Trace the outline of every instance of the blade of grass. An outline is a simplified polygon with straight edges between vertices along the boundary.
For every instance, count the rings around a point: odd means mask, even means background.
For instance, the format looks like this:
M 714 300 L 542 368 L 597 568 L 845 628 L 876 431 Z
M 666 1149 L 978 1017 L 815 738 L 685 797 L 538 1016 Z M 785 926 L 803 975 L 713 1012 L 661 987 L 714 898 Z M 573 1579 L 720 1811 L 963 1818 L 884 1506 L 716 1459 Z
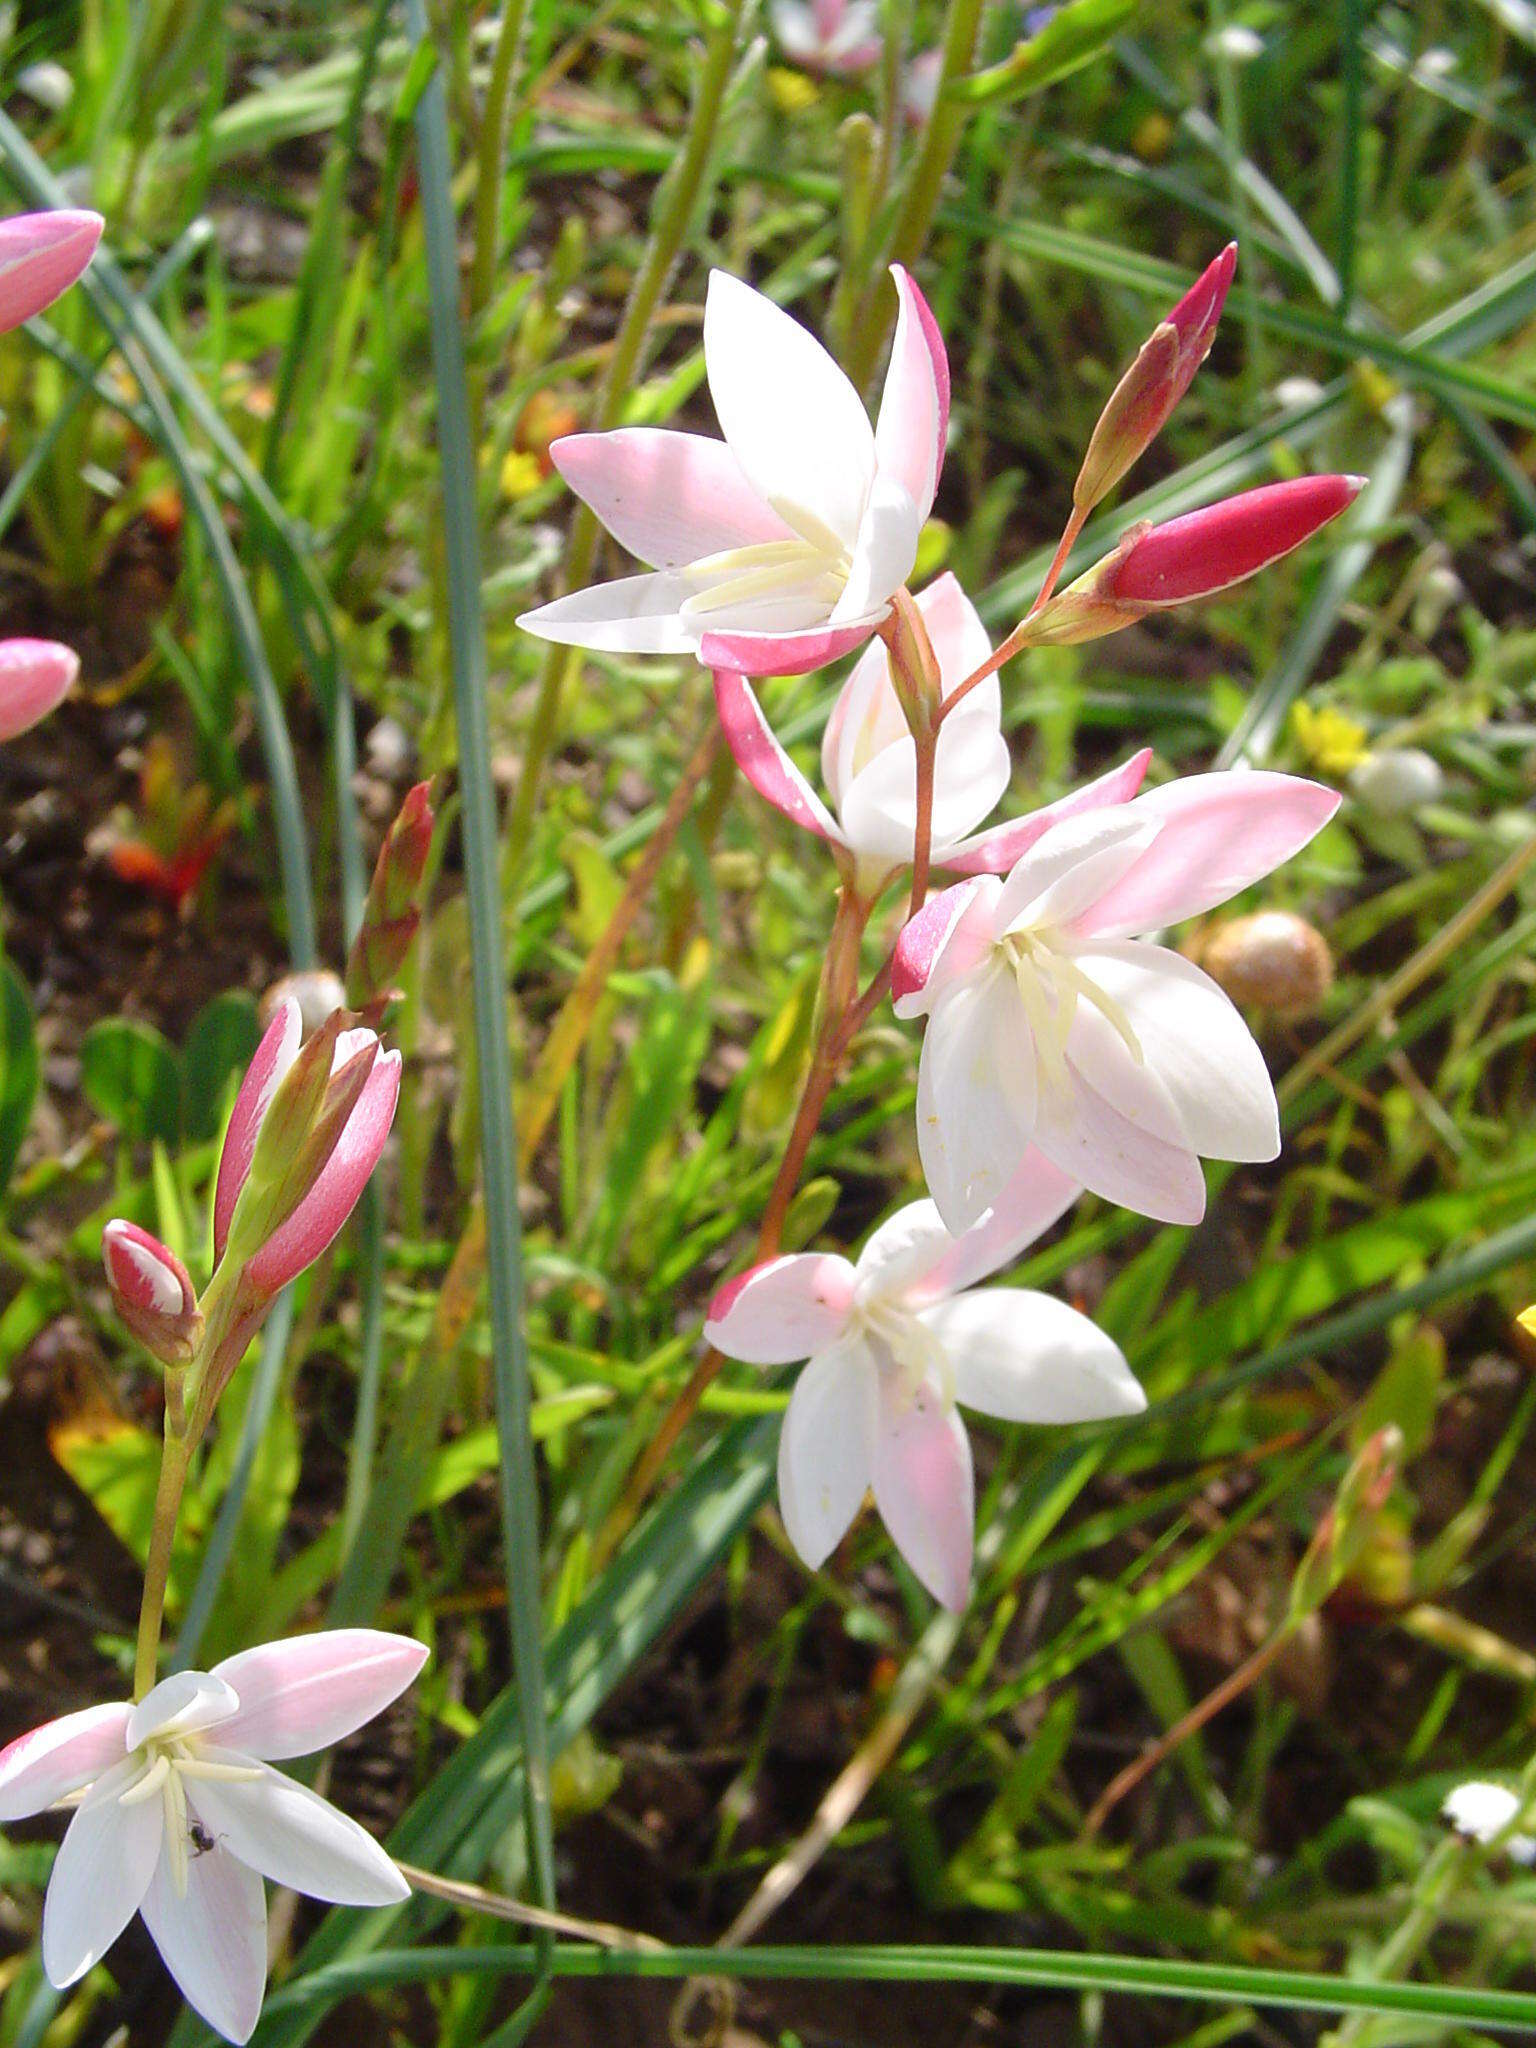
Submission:
M 514 1669 L 526 1768 L 528 1860 L 536 1901 L 551 1909 L 555 1902 L 539 1572 L 539 1517 L 530 1417 L 531 1394 L 523 1325 L 523 1284 L 494 795 L 492 784 L 475 465 L 459 307 L 458 242 L 453 203 L 446 99 L 441 75 L 435 72 L 422 94 L 415 115 L 429 291 L 429 319 L 436 394 L 449 610 L 448 631 L 458 743 L 458 765 L 469 912 L 484 1202 L 488 1229 L 493 1373 L 501 1435 L 500 1496 Z M 407 27 L 414 46 L 427 42 L 427 20 L 421 0 L 408 0 Z

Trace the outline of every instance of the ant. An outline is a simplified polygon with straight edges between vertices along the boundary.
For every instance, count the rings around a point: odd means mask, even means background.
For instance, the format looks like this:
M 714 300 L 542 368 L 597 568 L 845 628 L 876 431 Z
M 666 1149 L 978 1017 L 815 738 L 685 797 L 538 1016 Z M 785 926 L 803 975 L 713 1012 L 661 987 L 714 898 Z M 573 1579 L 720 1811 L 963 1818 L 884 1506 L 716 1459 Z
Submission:
M 214 1837 L 200 1821 L 193 1821 L 189 1827 L 188 1834 L 194 1857 L 200 1857 L 216 1849 L 218 1838 Z

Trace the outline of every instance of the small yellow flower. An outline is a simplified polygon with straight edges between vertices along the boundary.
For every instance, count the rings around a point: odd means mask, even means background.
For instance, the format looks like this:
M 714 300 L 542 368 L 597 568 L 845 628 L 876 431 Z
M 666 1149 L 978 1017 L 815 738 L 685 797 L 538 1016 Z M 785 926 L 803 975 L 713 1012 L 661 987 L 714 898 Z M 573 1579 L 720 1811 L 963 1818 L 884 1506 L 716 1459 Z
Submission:
M 1155 111 L 1146 115 L 1138 125 L 1132 137 L 1132 150 L 1145 161 L 1155 163 L 1161 161 L 1167 154 L 1174 138 L 1173 124 L 1165 114 Z
M 536 454 L 513 448 L 507 452 L 501 467 L 500 484 L 503 497 L 513 501 L 526 497 L 538 487 L 542 480 L 542 467 Z
M 780 112 L 786 115 L 794 115 L 805 111 L 816 104 L 822 94 L 818 84 L 804 73 L 784 67 L 771 67 L 767 73 L 767 85 L 771 98 Z
M 1292 709 L 1291 720 L 1294 736 L 1308 763 L 1326 776 L 1336 778 L 1348 775 L 1364 758 L 1368 750 L 1365 728 L 1332 707 L 1315 708 L 1298 702 Z
M 1521 1328 L 1531 1337 L 1536 1338 L 1536 1305 L 1532 1305 L 1520 1313 L 1516 1320 Z

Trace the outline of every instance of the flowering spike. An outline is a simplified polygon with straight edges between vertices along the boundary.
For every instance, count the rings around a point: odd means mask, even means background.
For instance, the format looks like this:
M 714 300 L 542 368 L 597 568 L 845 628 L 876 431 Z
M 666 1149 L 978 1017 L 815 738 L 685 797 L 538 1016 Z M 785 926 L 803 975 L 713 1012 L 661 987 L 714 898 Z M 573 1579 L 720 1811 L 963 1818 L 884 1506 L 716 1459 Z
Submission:
M 96 250 L 104 225 L 101 215 L 87 210 L 63 209 L 16 216 L 0 222 L 0 332 L 7 332 L 42 311 L 79 278 Z
M 56 642 L 18 638 L 0 642 L 0 742 L 13 739 L 53 711 L 71 688 L 79 672 L 79 660 L 72 650 Z
M 420 894 L 435 823 L 428 782 L 420 782 L 409 791 L 381 846 L 360 926 L 348 960 L 346 994 L 352 1008 L 362 1011 L 389 998 L 392 984 L 413 943 L 421 918 Z
M 128 1221 L 116 1219 L 107 1224 L 103 1233 L 103 1259 L 115 1308 L 121 1321 L 160 1362 L 169 1365 L 183 1365 L 194 1355 L 202 1323 L 195 1291 L 183 1262 L 154 1235 Z
M 1220 253 L 1153 332 L 1112 393 L 1096 425 L 1073 491 L 1074 508 L 1084 516 L 1112 490 L 1160 431 L 1209 352 L 1235 269 L 1238 248 L 1235 241 Z

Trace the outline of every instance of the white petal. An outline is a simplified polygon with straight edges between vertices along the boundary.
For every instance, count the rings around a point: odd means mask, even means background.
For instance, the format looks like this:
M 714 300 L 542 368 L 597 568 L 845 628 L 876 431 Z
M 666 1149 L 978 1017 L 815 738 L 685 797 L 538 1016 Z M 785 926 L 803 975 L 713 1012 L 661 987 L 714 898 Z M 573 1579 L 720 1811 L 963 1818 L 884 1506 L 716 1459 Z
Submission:
M 56 1719 L 17 1738 L 0 1753 L 0 1823 L 21 1819 L 44 1810 L 97 1778 L 124 1759 L 130 1704 L 114 1703 L 84 1709 Z
M 1122 1007 L 1153 1071 L 1171 1094 L 1190 1145 L 1204 1157 L 1265 1162 L 1279 1155 L 1280 1137 L 1276 1096 L 1261 1050 L 1229 997 L 1200 968 L 1168 949 L 1127 940 L 1103 945 L 1077 956 L 1079 969 Z
M 1086 1317 L 1049 1296 L 1027 1290 L 994 1288 L 960 1294 L 924 1310 L 921 1320 L 943 1344 L 954 1366 L 956 1398 L 967 1406 L 1005 1420 L 1041 1424 L 1063 1424 L 1137 1413 L 1146 1407 L 1145 1396 L 1116 1345 Z
M 883 642 L 875 640 L 865 650 L 851 670 L 837 698 L 824 731 L 821 755 L 822 778 L 836 808 L 858 772 L 885 748 L 908 736 L 908 727 L 890 678 L 888 652 Z
M 42 1953 L 45 1972 L 55 1989 L 64 1989 L 85 1974 L 111 1947 L 140 1906 L 152 1878 L 163 1837 L 162 1805 L 155 1797 L 124 1808 L 119 1797 L 144 1770 L 141 1757 L 127 1757 L 98 1781 L 70 1822 L 53 1865 L 43 1914 Z
M 700 436 L 661 428 L 635 427 L 566 436 L 552 444 L 550 453 L 556 469 L 626 550 L 655 569 L 675 568 L 702 557 L 752 545 L 792 538 L 791 530 L 758 497 L 726 444 Z
M 852 563 L 845 587 L 830 616 L 836 625 L 882 608 L 912 572 L 925 515 L 900 484 L 886 477 L 877 477 L 870 490 L 863 520 L 852 551 Z
M 1075 815 L 1052 825 L 1024 854 L 1005 881 L 997 907 L 997 927 L 999 934 L 1027 926 L 1068 925 L 1141 859 L 1160 831 L 1158 820 L 1140 817 L 1130 805 Z
M 904 1301 L 909 1290 L 951 1251 L 957 1241 L 945 1227 L 932 1200 L 922 1200 L 904 1205 L 878 1227 L 864 1245 L 855 1268 L 860 1300 Z
M 999 966 L 944 991 L 930 1017 L 920 1058 L 917 1109 L 919 1151 L 929 1190 L 947 1227 L 958 1232 L 975 1224 L 1003 1193 L 1024 1158 L 1035 1118 L 1036 1078 L 1034 1052 L 1011 975 Z
M 706 1340 L 726 1355 L 751 1364 L 772 1365 L 795 1362 L 835 1342 L 842 1331 L 854 1290 L 854 1269 L 847 1260 L 831 1254 L 794 1254 L 766 1260 L 721 1288 L 711 1301 L 704 1332 Z
M 261 1775 L 253 1781 L 197 1780 L 194 1797 L 207 1826 L 235 1856 L 275 1882 L 330 1903 L 361 1905 L 395 1904 L 409 1896 L 409 1887 L 383 1849 L 363 1828 L 313 1791 L 239 1752 L 208 1749 L 208 1760 L 256 1767 Z
M 798 1554 L 813 1569 L 821 1565 L 849 1527 L 872 1477 L 876 1420 L 876 1368 L 861 1342 L 834 1346 L 812 1357 L 796 1381 L 784 1419 L 778 1453 L 779 1510 L 786 1530 Z
M 916 605 L 925 622 L 938 663 L 943 691 L 947 695 L 988 659 L 992 651 L 991 641 L 979 614 L 952 572 L 945 571 L 916 596 Z M 995 673 L 976 686 L 953 717 L 984 716 L 997 725 L 1001 715 L 1001 686 Z
M 677 654 L 693 652 L 699 634 L 681 618 L 681 605 L 693 592 L 694 586 L 670 572 L 623 578 L 580 589 L 520 616 L 516 624 L 533 635 L 554 642 L 608 652 Z
M 222 1661 L 212 1674 L 228 1683 L 239 1696 L 239 1710 L 220 1730 L 219 1742 L 267 1760 L 312 1754 L 348 1736 L 383 1710 L 415 1679 L 429 1655 L 424 1645 L 404 1636 L 363 1628 L 321 1631 L 255 1647 Z
M 210 1674 L 187 1670 L 175 1673 L 155 1685 L 133 1709 L 125 1733 L 129 1748 L 137 1748 L 152 1737 L 186 1736 L 225 1722 L 238 1710 L 239 1697 L 227 1682 Z
M 936 324 L 912 279 L 902 268 L 892 267 L 899 300 L 898 318 L 875 429 L 878 470 L 900 481 L 925 519 L 934 501 L 942 458 L 949 400 L 948 369 Z
M 793 520 L 792 507 L 814 514 L 849 550 L 857 540 L 875 470 L 874 434 L 861 400 L 843 371 L 808 331 L 772 301 L 718 269 L 710 274 L 704 318 L 704 349 L 710 389 L 724 437 L 753 487 L 776 512 Z
M 892 974 L 893 1009 L 903 1020 L 929 1014 L 944 991 L 981 970 L 994 948 L 995 906 L 1002 886 L 994 874 L 982 874 L 932 894 L 898 936 Z
M 1009 784 L 1013 767 L 1006 739 L 987 719 L 957 716 L 942 727 L 936 752 L 931 838 L 935 860 L 989 814 Z M 916 773 L 914 741 L 905 735 L 877 755 L 855 778 L 844 794 L 839 810 L 849 843 L 859 852 L 899 860 L 911 860 L 916 828 Z
M 1000 1197 L 975 1226 L 950 1239 L 949 1248 L 919 1279 L 910 1280 L 905 1293 L 908 1307 L 963 1291 L 1011 1265 L 1081 1196 L 1082 1186 L 1061 1171 L 1032 1146 Z
M 1147 1065 L 1136 1065 L 1113 1027 L 1096 1011 L 1081 1003 L 1068 1040 L 1068 1083 L 1040 1088 L 1034 1135 L 1040 1150 L 1063 1172 L 1098 1194 L 1157 1220 L 1187 1224 L 1198 1222 L 1205 1212 L 1205 1189 L 1198 1156 L 1186 1135 L 1169 1091 Z
M 230 1852 L 226 1844 L 216 1840 L 213 1849 L 186 1856 L 186 1896 L 177 1895 L 169 1854 L 162 1853 L 140 1911 L 165 1964 L 189 2005 L 226 2039 L 241 2044 L 248 2039 L 261 2012 L 266 1979 L 267 1947 L 265 1894 L 261 1876 Z M 213 1832 L 205 1814 L 194 1808 L 199 1819 Z
M 974 1480 L 969 1442 L 961 1419 L 928 1384 L 908 1402 L 893 1377 L 882 1380 L 880 1424 L 876 1442 L 873 1485 L 877 1505 L 894 1542 L 919 1580 L 941 1604 L 958 1613 L 968 1601 L 974 1536 Z

